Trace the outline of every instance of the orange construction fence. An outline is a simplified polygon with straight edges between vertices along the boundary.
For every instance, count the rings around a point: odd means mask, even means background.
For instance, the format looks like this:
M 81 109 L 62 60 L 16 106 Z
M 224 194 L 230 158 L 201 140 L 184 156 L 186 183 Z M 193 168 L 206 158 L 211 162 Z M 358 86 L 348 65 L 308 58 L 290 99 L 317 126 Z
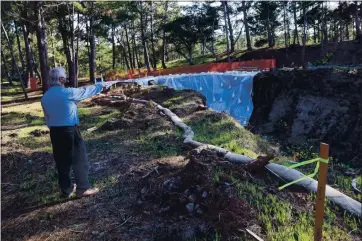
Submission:
M 38 88 L 37 83 L 37 79 L 33 77 L 31 78 L 29 78 L 30 86 L 31 90 L 37 90 Z
M 146 68 L 137 69 L 138 74 L 133 70 L 129 70 L 126 72 L 120 73 L 110 72 L 106 75 L 110 80 L 114 78 L 119 79 L 130 79 L 144 77 L 149 76 L 147 75 L 154 76 L 166 75 L 175 74 L 188 74 L 192 73 L 213 72 L 221 72 L 243 70 L 247 69 L 258 70 L 269 70 L 276 67 L 276 63 L 275 59 L 264 59 L 260 60 L 256 60 L 246 61 L 227 63 L 210 63 L 206 64 L 194 65 L 182 66 L 169 69 L 161 69 L 155 70 L 148 72 Z

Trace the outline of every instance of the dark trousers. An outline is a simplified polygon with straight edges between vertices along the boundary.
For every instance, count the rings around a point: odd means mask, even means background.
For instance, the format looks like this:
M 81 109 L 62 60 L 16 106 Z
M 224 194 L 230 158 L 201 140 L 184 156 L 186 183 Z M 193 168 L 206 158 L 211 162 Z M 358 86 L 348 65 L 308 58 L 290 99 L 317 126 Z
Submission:
M 50 127 L 50 135 L 53 149 L 53 153 L 58 173 L 59 183 L 61 190 L 64 194 L 70 194 L 73 190 L 73 186 L 70 175 L 71 168 L 72 168 L 77 186 L 77 193 L 85 192 L 90 186 L 88 176 L 89 169 L 88 158 L 84 141 L 77 126 L 64 126 L 60 127 Z

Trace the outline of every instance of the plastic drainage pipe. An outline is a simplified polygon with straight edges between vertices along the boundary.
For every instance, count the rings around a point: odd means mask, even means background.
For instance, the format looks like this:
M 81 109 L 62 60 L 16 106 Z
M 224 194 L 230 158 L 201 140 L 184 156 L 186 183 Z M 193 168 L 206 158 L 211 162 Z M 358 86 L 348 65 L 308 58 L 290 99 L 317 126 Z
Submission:
M 189 144 L 195 147 L 203 147 L 207 148 L 212 149 L 224 155 L 224 158 L 231 162 L 241 164 L 246 164 L 254 159 L 244 155 L 241 155 L 230 152 L 226 149 L 193 140 L 194 136 L 194 132 L 192 131 L 191 127 L 187 126 L 179 117 L 170 110 L 152 101 L 152 102 L 157 108 L 165 113 L 171 120 L 175 125 L 183 129 L 184 133 L 184 143 Z M 332 202 L 339 206 L 343 209 L 360 218 L 362 218 L 362 207 L 361 203 L 355 200 L 331 187 L 327 185 L 326 190 L 326 198 Z M 269 171 L 286 181 L 290 182 L 296 180 L 305 175 L 300 172 L 294 169 L 289 169 L 282 165 L 274 163 L 269 163 L 264 167 Z M 311 192 L 317 192 L 318 182 L 311 178 L 307 178 L 295 184 L 306 189 Z M 135 99 L 133 99 L 134 102 L 146 104 L 150 101 Z

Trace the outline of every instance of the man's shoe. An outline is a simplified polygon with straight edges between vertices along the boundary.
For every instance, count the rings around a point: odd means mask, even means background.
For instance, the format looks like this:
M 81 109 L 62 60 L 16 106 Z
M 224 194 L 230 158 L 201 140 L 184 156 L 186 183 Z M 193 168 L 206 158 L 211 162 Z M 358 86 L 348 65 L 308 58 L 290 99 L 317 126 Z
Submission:
M 76 184 L 73 184 L 73 188 L 72 192 L 68 193 L 62 191 L 61 194 L 61 198 L 69 198 L 76 190 Z
M 97 188 L 93 188 L 91 189 L 87 189 L 86 191 L 78 193 L 76 193 L 76 195 L 78 198 L 83 197 L 91 196 L 96 195 L 99 191 L 99 189 Z

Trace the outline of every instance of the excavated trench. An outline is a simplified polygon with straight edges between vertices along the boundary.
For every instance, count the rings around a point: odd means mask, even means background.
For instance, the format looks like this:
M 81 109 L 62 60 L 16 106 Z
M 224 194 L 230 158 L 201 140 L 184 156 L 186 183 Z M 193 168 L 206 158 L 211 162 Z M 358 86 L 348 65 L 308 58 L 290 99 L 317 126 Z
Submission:
M 267 72 L 256 75 L 253 84 L 253 98 L 254 109 L 249 122 L 248 128 L 254 133 L 262 135 L 270 140 L 279 143 L 281 150 L 289 153 L 292 149 L 299 153 L 299 159 L 304 158 L 303 153 L 310 152 L 318 153 L 319 142 L 324 142 L 330 144 L 330 155 L 336 163 L 341 162 L 357 167 L 362 167 L 362 70 L 343 71 L 334 69 L 317 69 L 319 70 L 301 71 L 303 70 Z
M 305 71 L 301 70 L 280 70 L 269 72 L 252 73 L 240 72 L 188 74 L 156 77 L 154 83 L 161 85 L 165 85 L 176 90 L 191 89 L 204 95 L 206 99 L 205 103 L 211 109 L 228 114 L 241 124 L 254 133 L 262 136 L 276 145 L 286 154 L 291 155 L 297 153 L 297 158 L 303 159 L 310 158 L 310 153 L 318 153 L 319 142 L 324 142 L 330 145 L 331 155 L 336 162 L 346 163 L 355 167 L 362 167 L 362 110 L 362 70 L 341 70 L 328 68 Z M 150 79 L 139 79 L 138 83 L 148 85 Z

